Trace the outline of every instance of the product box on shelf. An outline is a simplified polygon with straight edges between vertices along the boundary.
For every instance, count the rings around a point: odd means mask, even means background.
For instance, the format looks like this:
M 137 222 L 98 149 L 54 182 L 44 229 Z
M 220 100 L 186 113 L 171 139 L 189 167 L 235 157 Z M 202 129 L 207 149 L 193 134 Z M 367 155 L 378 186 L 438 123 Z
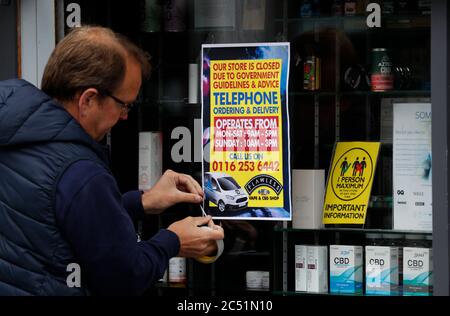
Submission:
M 403 250 L 403 295 L 408 296 L 427 296 L 431 295 L 432 281 L 432 272 L 433 268 L 432 257 L 432 249 L 428 248 L 404 247 Z
M 325 171 L 321 169 L 322 170 L 292 170 L 292 177 L 293 181 L 292 188 L 293 205 L 292 224 L 292 228 L 309 229 L 319 229 L 323 227 L 322 220 L 322 214 L 324 197 L 325 183 Z
M 330 246 L 330 293 L 357 294 L 362 294 L 363 290 L 362 283 L 363 285 L 363 251 L 362 246 L 331 245 Z
M 307 246 L 307 261 L 306 290 L 307 292 L 316 293 L 328 293 L 328 246 Z
M 139 132 L 139 173 L 138 177 L 139 183 L 139 190 L 148 190 L 158 181 L 162 174 L 162 134 L 159 132 Z
M 264 290 L 268 290 L 270 287 L 270 272 L 268 271 L 252 271 L 248 270 L 250 271 L 246 271 L 246 285 L 247 289 Z
M 307 247 L 306 245 L 295 245 L 295 291 L 304 292 L 306 292 L 306 274 L 307 269 L 306 265 Z
M 399 250 L 397 247 L 377 246 L 365 246 L 366 258 L 365 262 L 366 270 L 366 295 L 399 295 L 399 279 L 398 254 Z

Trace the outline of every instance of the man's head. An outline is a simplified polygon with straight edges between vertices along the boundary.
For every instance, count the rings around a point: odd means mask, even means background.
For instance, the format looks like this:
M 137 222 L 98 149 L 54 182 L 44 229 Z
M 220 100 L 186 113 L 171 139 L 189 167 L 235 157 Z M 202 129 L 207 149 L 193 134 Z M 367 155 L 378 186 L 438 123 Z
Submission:
M 94 139 L 101 140 L 119 119 L 126 119 L 129 107 L 136 100 L 143 77 L 149 76 L 150 68 L 148 55 L 124 37 L 106 28 L 85 26 L 73 30 L 58 44 L 52 53 L 44 71 L 42 82 L 42 90 L 53 98 L 59 101 Z

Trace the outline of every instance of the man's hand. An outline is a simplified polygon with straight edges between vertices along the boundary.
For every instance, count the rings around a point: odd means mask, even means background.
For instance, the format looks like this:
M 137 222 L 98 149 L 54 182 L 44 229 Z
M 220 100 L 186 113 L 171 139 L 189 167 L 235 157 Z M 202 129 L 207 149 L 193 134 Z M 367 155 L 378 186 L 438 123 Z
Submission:
M 224 232 L 221 226 L 214 225 L 210 215 L 205 217 L 187 217 L 183 220 L 172 223 L 167 229 L 174 232 L 179 237 L 180 243 L 180 248 L 178 256 L 183 257 L 190 257 L 195 258 L 214 254 L 217 250 L 217 245 L 216 240 L 222 240 L 224 237 Z M 199 227 L 200 225 L 204 225 L 208 223 L 208 227 Z
M 142 195 L 142 202 L 144 210 L 147 214 L 159 214 L 168 208 L 178 203 L 184 202 L 197 204 L 203 201 L 203 191 L 200 185 L 190 176 L 185 174 L 177 173 L 171 170 L 167 170 L 153 187 Z

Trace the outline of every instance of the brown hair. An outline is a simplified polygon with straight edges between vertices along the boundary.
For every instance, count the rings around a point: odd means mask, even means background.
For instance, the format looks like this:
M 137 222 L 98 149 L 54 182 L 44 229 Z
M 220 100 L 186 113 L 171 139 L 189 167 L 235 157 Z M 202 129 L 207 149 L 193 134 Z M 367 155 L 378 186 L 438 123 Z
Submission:
M 126 58 L 130 57 L 134 59 L 140 64 L 143 78 L 148 77 L 151 70 L 149 60 L 150 56 L 124 36 L 104 27 L 92 26 L 83 26 L 72 30 L 64 39 L 60 41 L 53 51 L 45 68 L 42 80 L 42 90 L 50 96 L 60 101 L 68 101 L 73 99 L 78 91 L 88 88 L 96 88 L 101 92 L 111 92 L 117 89 L 124 78 L 126 67 Z

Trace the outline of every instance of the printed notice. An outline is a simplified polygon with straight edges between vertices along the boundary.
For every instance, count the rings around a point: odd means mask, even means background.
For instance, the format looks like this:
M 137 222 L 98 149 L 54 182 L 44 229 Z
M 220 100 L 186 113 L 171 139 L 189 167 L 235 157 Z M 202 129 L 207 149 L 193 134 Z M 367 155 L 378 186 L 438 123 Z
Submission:
M 394 103 L 394 110 L 393 145 L 393 214 L 394 229 L 405 230 L 409 230 L 432 231 L 432 167 L 431 144 L 431 128 L 432 124 L 431 107 L 431 103 Z
M 289 43 L 262 43 L 258 44 L 202 45 L 203 72 L 202 89 L 203 140 L 204 148 L 203 183 L 206 201 L 205 208 L 214 218 L 231 219 L 238 217 L 250 219 L 283 220 L 291 220 L 288 106 L 288 95 L 287 91 L 289 63 Z
M 326 193 L 323 212 L 323 224 L 364 224 L 366 217 L 368 204 L 371 192 L 376 164 L 380 147 L 380 142 L 337 142 L 335 148 L 332 162 L 328 177 Z

